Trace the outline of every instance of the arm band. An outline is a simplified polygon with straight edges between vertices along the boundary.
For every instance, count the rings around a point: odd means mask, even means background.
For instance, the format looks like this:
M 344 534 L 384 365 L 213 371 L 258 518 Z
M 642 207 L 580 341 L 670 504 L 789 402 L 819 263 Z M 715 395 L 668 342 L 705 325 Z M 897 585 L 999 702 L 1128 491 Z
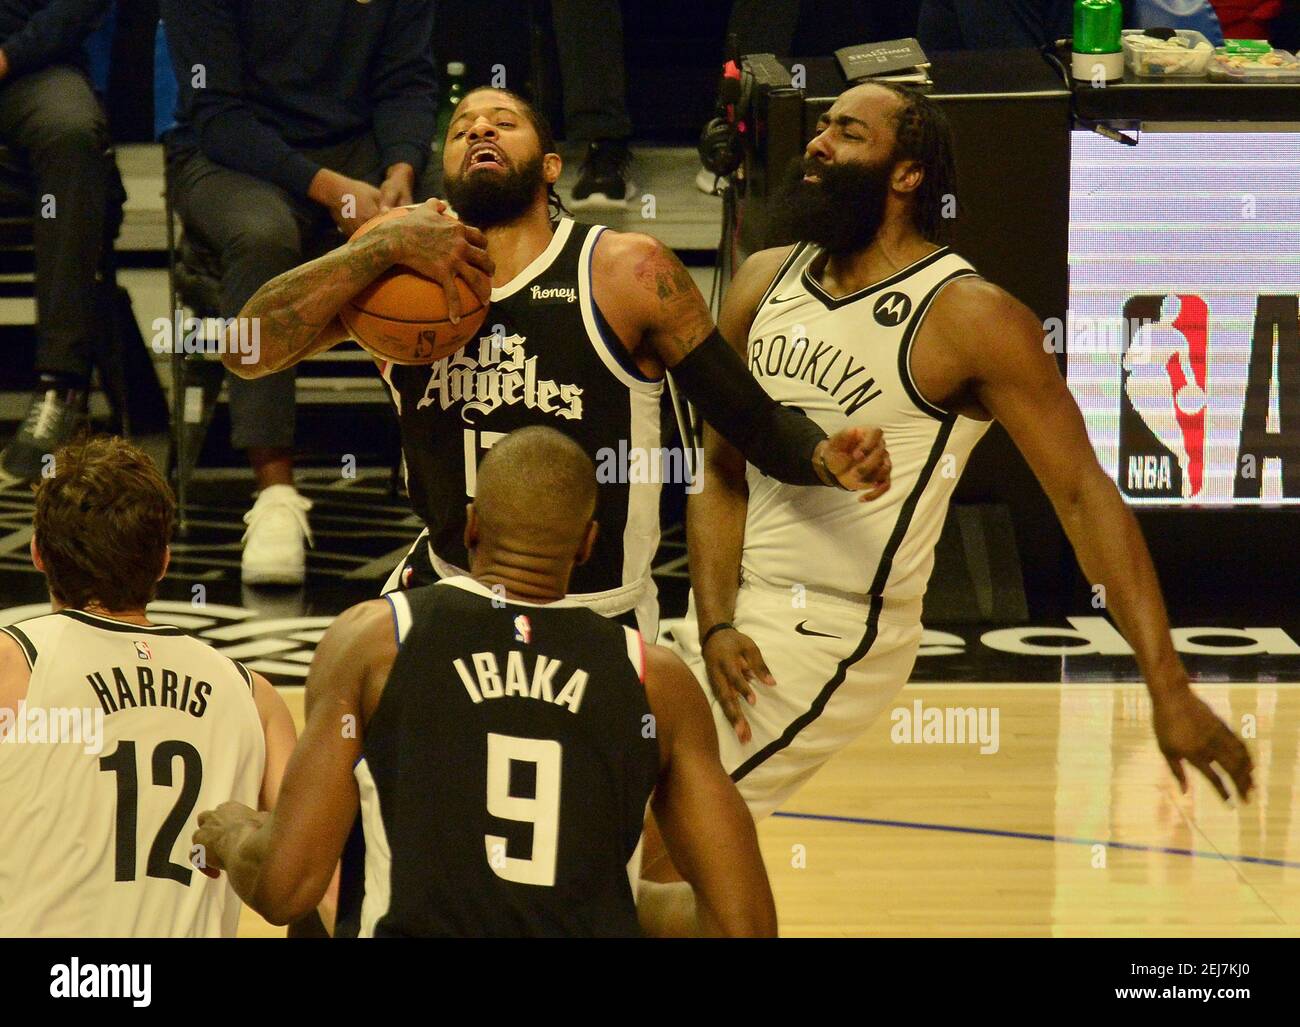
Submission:
M 764 474 L 791 485 L 807 486 L 824 485 L 814 466 L 813 455 L 817 445 L 828 435 L 802 412 L 781 405 L 767 394 L 717 329 L 670 370 L 676 383 L 709 424 Z
M 736 630 L 731 622 L 723 621 L 715 624 L 707 630 L 701 638 L 699 644 L 701 651 L 709 639 L 716 633 L 723 630 Z

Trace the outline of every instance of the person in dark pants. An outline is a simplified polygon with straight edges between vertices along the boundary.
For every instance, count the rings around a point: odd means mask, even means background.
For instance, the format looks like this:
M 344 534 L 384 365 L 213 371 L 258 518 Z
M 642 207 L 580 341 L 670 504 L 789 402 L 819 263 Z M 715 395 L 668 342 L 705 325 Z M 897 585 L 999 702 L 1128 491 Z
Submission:
M 551 8 L 557 46 L 562 88 L 566 138 L 588 146 L 568 203 L 575 209 L 624 207 L 637 188 L 629 177 L 631 123 L 627 108 L 622 15 L 620 0 L 552 0 Z
M 923 0 L 917 37 L 926 53 L 943 51 L 1040 47 L 1072 34 L 1073 0 Z
M 38 331 L 36 362 L 38 384 L 27 414 L 15 438 L 0 453 L 0 475 L 6 484 L 39 478 L 49 454 L 70 439 L 86 418 L 92 351 L 94 347 L 96 278 L 103 250 L 111 173 L 106 119 L 85 72 L 84 43 L 108 7 L 108 0 L 0 0 L 0 139 L 16 159 L 0 173 L 35 199 L 34 237 Z
M 336 246 L 372 216 L 388 208 L 412 202 L 436 130 L 432 0 L 316 0 L 310 5 L 251 4 L 232 0 L 162 0 L 162 14 L 180 90 L 176 127 L 166 141 L 174 201 L 188 234 L 220 255 L 222 318 L 234 318 L 252 294 L 270 279 Z M 294 375 L 289 371 L 254 381 L 230 377 L 232 444 L 248 451 L 259 494 L 246 517 L 242 573 L 245 584 L 300 584 L 304 578 L 309 503 L 293 486 Z

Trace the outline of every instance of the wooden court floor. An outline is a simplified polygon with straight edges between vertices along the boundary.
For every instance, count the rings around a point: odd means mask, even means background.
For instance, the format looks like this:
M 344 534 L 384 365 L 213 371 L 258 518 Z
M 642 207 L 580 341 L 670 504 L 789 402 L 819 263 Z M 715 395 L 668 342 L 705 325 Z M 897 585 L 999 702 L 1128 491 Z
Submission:
M 1198 685 L 1198 693 L 1246 739 L 1256 762 L 1257 790 L 1249 806 L 1225 806 L 1206 782 L 1197 779 L 1182 797 L 1154 743 L 1144 688 L 1130 684 L 1060 685 L 911 684 L 901 694 L 894 709 L 984 709 L 986 728 L 997 711 L 997 752 L 977 741 L 899 741 L 925 734 L 887 713 L 861 738 L 827 764 L 780 812 L 760 825 L 760 837 L 784 936 L 1300 936 L 1300 685 Z M 241 934 L 280 934 L 245 909 Z M 285 689 L 292 708 L 301 716 L 301 689 Z

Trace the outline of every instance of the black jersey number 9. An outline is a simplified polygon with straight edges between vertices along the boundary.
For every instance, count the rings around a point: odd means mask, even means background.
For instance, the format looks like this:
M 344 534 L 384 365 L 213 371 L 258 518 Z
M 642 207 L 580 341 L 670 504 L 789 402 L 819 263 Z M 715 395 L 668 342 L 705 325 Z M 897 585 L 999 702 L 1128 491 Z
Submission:
M 146 871 L 148 877 L 172 880 L 188 887 L 192 876 L 191 867 L 171 862 L 171 853 L 177 839 L 194 809 L 202 785 L 202 760 L 194 745 L 178 740 L 169 740 L 157 744 L 152 757 L 152 781 L 155 786 L 173 787 L 173 760 L 179 756 L 184 767 L 180 793 L 174 806 L 161 825 L 150 849 Z M 135 741 L 121 741 L 112 754 L 100 758 L 100 770 L 115 774 L 117 795 L 116 813 L 115 881 L 136 881 L 137 861 L 138 778 Z

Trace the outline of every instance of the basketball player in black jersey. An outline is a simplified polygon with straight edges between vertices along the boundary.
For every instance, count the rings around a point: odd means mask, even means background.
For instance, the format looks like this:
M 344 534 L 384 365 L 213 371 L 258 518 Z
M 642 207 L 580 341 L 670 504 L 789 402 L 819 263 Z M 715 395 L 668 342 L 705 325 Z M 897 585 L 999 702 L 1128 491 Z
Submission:
M 343 304 L 394 264 L 402 264 L 445 284 L 453 312 L 459 303 L 451 281 L 458 274 L 491 306 L 480 337 L 434 366 L 380 366 L 398 408 L 410 499 L 429 529 L 389 584 L 399 588 L 464 572 L 467 556 L 462 541 L 466 498 L 473 498 L 477 463 L 494 442 L 512 430 L 537 423 L 556 427 L 575 439 L 600 467 L 617 471 L 600 475 L 599 502 L 602 531 L 589 561 L 573 573 L 573 595 L 607 616 L 630 613 L 650 639 L 657 633 L 657 607 L 649 567 L 658 542 L 659 487 L 667 435 L 659 421 L 665 368 L 704 417 L 766 473 L 792 484 L 848 487 L 872 499 L 888 486 L 889 460 L 878 434 L 859 427 L 830 438 L 805 416 L 772 401 L 743 371 L 743 365 L 717 332 L 702 296 L 673 252 L 651 237 L 554 219 L 548 203 L 562 166 L 544 119 L 522 99 L 506 91 L 480 88 L 467 95 L 454 113 L 443 153 L 447 198 L 462 220 L 449 218 L 441 201 L 432 201 L 321 258 L 270 281 L 250 299 L 241 316 L 262 319 L 260 360 L 246 365 L 236 353 L 226 358 L 232 372 L 249 378 L 272 373 L 348 338 L 337 314 Z M 653 471 L 640 481 L 631 462 L 638 458 Z
M 530 427 L 508 435 L 484 459 L 464 532 L 472 573 L 355 606 L 334 621 L 319 645 L 307 680 L 307 724 L 285 776 L 276 811 L 268 817 L 235 802 L 201 814 L 194 841 L 205 847 L 209 866 L 226 869 L 239 896 L 274 923 L 286 922 L 315 907 L 325 892 L 358 809 L 365 829 L 367 889 L 358 932 L 363 936 L 625 936 L 639 933 L 631 867 L 648 801 L 674 861 L 694 888 L 696 928 L 703 934 L 774 935 L 776 915 L 752 820 L 720 763 L 712 721 L 695 679 L 669 650 L 644 643 L 638 633 L 565 598 L 570 574 L 594 549 L 596 486 L 593 464 L 574 441 L 549 427 Z M 643 923 L 668 927 L 648 908 Z

